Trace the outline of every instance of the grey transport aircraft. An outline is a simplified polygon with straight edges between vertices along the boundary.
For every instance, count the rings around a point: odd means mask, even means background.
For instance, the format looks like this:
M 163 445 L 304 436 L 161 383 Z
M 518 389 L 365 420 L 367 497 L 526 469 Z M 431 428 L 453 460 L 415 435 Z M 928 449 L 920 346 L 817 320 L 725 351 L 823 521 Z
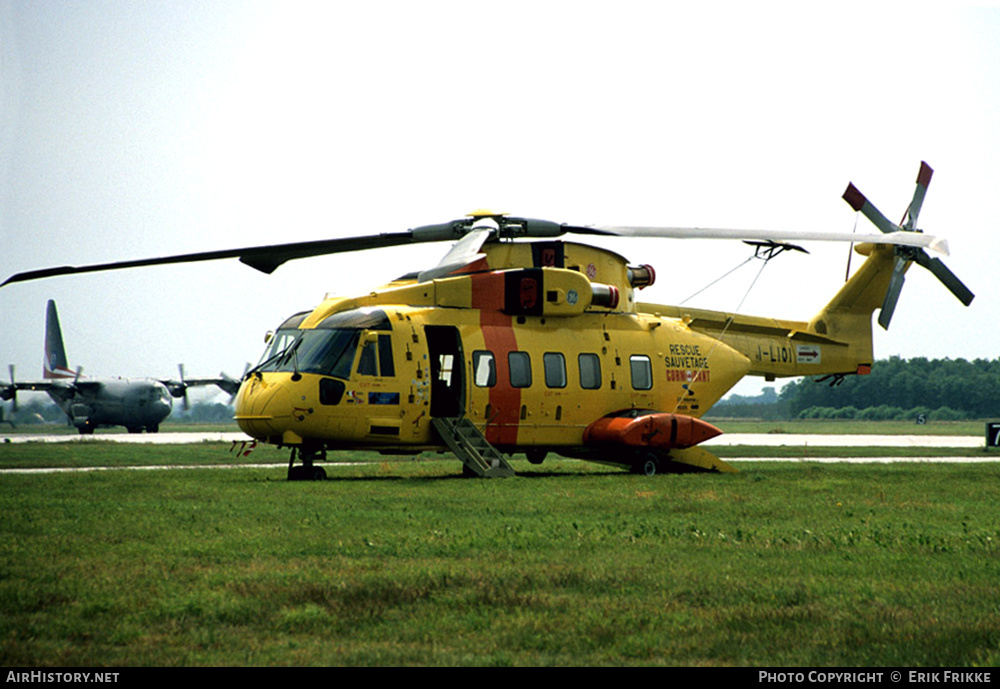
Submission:
M 10 368 L 10 383 L 0 383 L 0 400 L 13 400 L 16 409 L 18 390 L 46 392 L 68 417 L 69 422 L 83 434 L 92 434 L 97 427 L 124 426 L 130 433 L 157 432 L 160 424 L 172 411 L 172 398 L 182 398 L 187 408 L 187 389 L 192 386 L 214 385 L 234 396 L 241 382 L 220 374 L 221 378 L 201 379 L 185 379 L 183 365 L 179 366 L 180 380 L 119 378 L 95 379 L 82 377 L 82 367 L 74 371 L 69 368 L 55 302 L 49 299 L 47 309 L 43 381 L 19 382 L 15 380 L 13 364 Z

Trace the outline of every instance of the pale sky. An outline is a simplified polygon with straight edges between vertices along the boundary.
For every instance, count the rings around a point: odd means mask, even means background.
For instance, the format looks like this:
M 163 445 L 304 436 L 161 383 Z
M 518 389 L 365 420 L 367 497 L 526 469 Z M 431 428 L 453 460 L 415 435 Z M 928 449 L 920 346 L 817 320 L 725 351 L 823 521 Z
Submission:
M 876 357 L 995 358 L 1000 355 L 1000 272 L 993 265 L 1000 252 L 1000 10 L 988 6 L 954 10 L 950 4 L 809 3 L 531 2 L 393 2 L 0 0 L 0 279 L 30 269 L 403 230 L 457 218 L 482 207 L 558 222 L 831 231 L 876 231 L 840 198 L 851 181 L 888 217 L 898 222 L 909 202 L 921 159 L 936 170 L 920 218 L 921 229 L 948 239 L 952 253 L 945 262 L 977 295 L 968 309 L 918 265 L 911 269 L 888 334 L 876 327 Z M 54 278 L 0 289 L 0 367 L 15 363 L 20 380 L 41 378 L 45 302 L 57 301 L 71 366 L 93 376 L 172 377 L 182 361 L 189 376 L 238 375 L 261 355 L 264 334 L 291 314 L 317 305 L 327 293 L 365 292 L 401 274 L 435 265 L 449 246 L 428 245 L 292 261 L 268 277 L 233 260 Z M 756 262 L 689 302 L 696 306 L 806 320 L 824 305 L 844 280 L 847 246 L 812 243 L 810 255 L 788 254 L 770 263 L 743 302 L 759 266 Z M 615 239 L 602 244 L 657 269 L 658 283 L 640 294 L 644 301 L 679 303 L 741 262 L 749 250 L 739 242 Z M 763 383 L 755 378 L 734 391 L 754 395 Z

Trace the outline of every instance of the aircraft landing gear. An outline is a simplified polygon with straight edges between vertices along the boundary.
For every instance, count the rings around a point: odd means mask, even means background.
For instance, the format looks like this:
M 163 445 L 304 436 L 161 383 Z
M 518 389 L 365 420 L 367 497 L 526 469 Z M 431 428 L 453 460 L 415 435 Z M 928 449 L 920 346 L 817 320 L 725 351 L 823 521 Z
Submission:
M 288 481 L 309 480 L 321 481 L 326 479 L 326 471 L 321 467 L 315 467 L 296 466 L 289 469 L 288 477 Z
M 324 469 L 313 464 L 317 460 L 324 461 L 327 455 L 324 448 L 303 447 L 292 448 L 289 464 L 287 477 L 289 481 L 311 480 L 316 481 L 326 480 L 326 473 Z M 303 462 L 298 466 L 293 465 L 297 456 Z
M 534 465 L 541 465 L 546 457 L 547 451 L 536 448 L 531 448 L 526 451 L 526 456 L 529 462 Z
M 638 454 L 632 465 L 632 473 L 643 475 L 650 477 L 655 475 L 660 472 L 662 466 L 662 462 L 659 456 L 651 452 Z

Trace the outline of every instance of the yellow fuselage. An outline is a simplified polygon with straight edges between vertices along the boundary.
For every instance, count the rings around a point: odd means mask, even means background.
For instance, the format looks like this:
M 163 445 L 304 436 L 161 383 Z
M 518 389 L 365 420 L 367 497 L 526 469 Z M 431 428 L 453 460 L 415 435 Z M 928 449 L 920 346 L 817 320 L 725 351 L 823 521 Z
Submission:
M 559 243 L 563 267 L 533 266 L 530 245 L 500 244 L 490 248 L 487 270 L 421 283 L 403 280 L 359 298 L 330 298 L 283 330 L 289 342 L 303 330 L 317 331 L 342 320 L 346 328 L 327 328 L 352 349 L 337 356 L 337 370 L 316 371 L 315 361 L 303 362 L 299 352 L 287 357 L 281 366 L 265 366 L 245 379 L 236 402 L 236 420 L 245 432 L 261 441 L 291 445 L 316 442 L 330 448 L 360 447 L 408 452 L 441 447 L 430 423 L 431 416 L 468 416 L 499 449 L 580 447 L 586 427 L 607 414 L 626 409 L 649 409 L 700 417 L 751 368 L 748 359 L 720 341 L 691 329 L 681 319 L 636 312 L 628 267 L 620 256 L 588 246 Z M 607 286 L 617 291 L 618 303 L 612 303 Z
M 630 267 L 618 254 L 585 245 L 557 242 L 529 244 L 500 243 L 484 246 L 485 257 L 459 274 L 424 282 L 405 278 L 363 296 L 326 298 L 314 311 L 293 317 L 278 330 L 261 364 L 245 378 L 236 401 L 236 419 L 246 434 L 268 443 L 329 449 L 364 448 L 403 453 L 443 447 L 430 422 L 433 417 L 468 417 L 500 450 L 543 449 L 564 452 L 583 447 L 585 430 L 598 419 L 623 410 L 650 410 L 699 418 L 747 373 L 769 378 L 829 373 L 864 373 L 871 362 L 870 316 L 874 299 L 891 267 L 891 253 L 875 251 L 861 271 L 812 322 L 791 322 L 636 303 L 635 292 L 653 273 L 646 266 Z

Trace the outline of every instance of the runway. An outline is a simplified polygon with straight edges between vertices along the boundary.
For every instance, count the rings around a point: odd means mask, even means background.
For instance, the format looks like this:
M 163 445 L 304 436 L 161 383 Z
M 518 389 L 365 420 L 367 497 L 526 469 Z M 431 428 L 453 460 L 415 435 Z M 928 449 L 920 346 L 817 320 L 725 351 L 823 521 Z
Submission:
M 807 457 L 808 449 L 817 447 L 984 448 L 986 438 L 976 436 L 878 435 L 761 434 L 725 434 L 705 442 L 702 446 L 753 447 L 797 447 L 802 449 L 804 457 L 758 458 L 727 457 L 725 461 L 735 464 L 746 462 L 874 463 L 968 463 L 1000 461 L 1000 457 L 993 456 L 973 457 L 832 457 Z M 0 435 L 0 443 L 41 443 L 106 442 L 140 444 L 187 444 L 207 442 L 236 443 L 253 440 L 241 432 L 169 432 L 150 434 L 105 433 L 88 436 L 69 434 L 18 434 Z M 0 469 L 0 473 L 49 473 L 79 471 L 99 471 L 115 469 L 146 470 L 152 469 L 263 468 L 284 468 L 283 464 L 248 464 L 226 465 L 154 466 L 65 468 Z M 335 466 L 340 463 L 328 462 L 324 466 Z
M 720 446 L 815 447 L 901 447 L 980 448 L 985 446 L 985 436 L 883 435 L 770 434 L 724 434 L 703 443 L 705 447 Z M 250 437 L 240 432 L 162 432 L 150 434 L 105 433 L 86 436 L 75 434 L 0 434 L 0 442 L 11 443 L 40 442 L 105 442 L 151 444 L 185 444 L 205 442 L 234 442 L 251 441 Z
M 135 434 L 123 433 L 96 433 L 92 435 L 70 434 L 0 434 L 0 442 L 7 443 L 45 442 L 56 443 L 81 442 L 106 442 L 148 444 L 187 444 L 205 442 L 233 442 L 252 441 L 250 437 L 241 432 L 224 433 L 220 432 L 160 432 Z
M 703 443 L 702 446 L 740 446 L 799 447 L 900 447 L 981 448 L 985 446 L 985 436 L 885 435 L 775 434 L 724 434 Z

